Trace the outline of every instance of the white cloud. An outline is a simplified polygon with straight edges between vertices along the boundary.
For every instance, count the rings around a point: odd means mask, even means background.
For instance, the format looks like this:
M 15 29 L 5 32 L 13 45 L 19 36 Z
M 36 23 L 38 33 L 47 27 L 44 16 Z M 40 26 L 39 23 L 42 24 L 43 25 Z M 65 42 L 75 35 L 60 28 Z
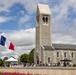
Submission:
M 16 45 L 23 46 L 33 45 L 34 44 L 35 34 L 35 28 L 31 28 L 29 29 L 17 31 L 14 32 L 9 35 L 8 38 L 13 41 L 14 39 L 14 42 Z M 28 41 L 28 39 L 29 39 L 29 40 Z
M 69 17 L 68 16 L 69 12 L 70 12 L 72 12 L 68 10 L 70 9 L 71 7 L 74 11 L 76 6 L 76 1 L 74 0 L 66 0 L 68 1 L 64 0 L 58 5 L 57 3 L 53 8 L 51 6 L 52 14 L 52 22 L 53 26 L 52 24 L 53 28 L 53 32 L 55 33 L 59 33 L 66 34 L 70 33 L 71 31 L 68 31 L 72 28 L 70 27 L 74 28 L 73 22 L 75 22 L 72 20 L 75 20 L 71 17 L 73 16 Z M 75 30 L 72 31 L 73 32 L 75 32 Z M 73 13 L 69 14 L 71 15 Z
M 56 43 L 60 43 L 64 44 L 62 43 L 67 44 L 76 44 L 76 40 L 74 36 L 69 35 L 57 34 L 53 34 L 53 42 Z
M 71 11 L 68 11 L 70 7 L 73 9 L 73 12 L 76 12 L 76 0 L 63 0 L 59 3 L 61 4 L 58 4 L 54 3 L 56 4 L 52 7 L 50 7 L 50 8 L 52 12 L 52 23 L 53 29 L 52 27 L 53 33 L 53 38 L 52 36 L 53 42 L 60 43 L 69 43 L 71 44 L 76 43 L 76 39 L 75 41 L 76 35 L 76 18 L 72 19 L 71 20 L 71 16 L 70 18 L 68 17 L 68 13 Z M 6 48 L 1 47 L 1 49 L 4 49 L 0 52 L 2 52 L 2 55 L 6 56 L 6 54 L 10 54 L 16 56 L 17 58 L 17 54 L 19 56 L 20 54 L 25 52 L 28 53 L 31 49 L 35 47 L 35 28 L 31 29 L 33 28 L 29 29 L 17 31 L 10 32 L 10 33 L 5 35 L 8 39 L 8 40 L 12 41 L 15 45 L 16 50 L 12 52 L 10 51 L 9 53 L 9 50 L 5 50 Z M 52 0 L 47 1 L 45 0 L 39 1 L 41 0 L 29 0 L 31 1 L 27 0 L 10 0 L 12 1 L 6 0 L 0 0 L 0 3 L 4 4 L 3 5 L 3 7 L 0 7 L 0 12 L 3 11 L 8 11 L 9 13 L 9 9 L 8 8 L 12 6 L 14 3 L 19 2 L 22 4 L 23 4 L 23 5 L 27 12 L 29 14 L 29 13 L 31 14 L 36 12 L 36 8 L 38 3 L 42 2 L 43 3 L 48 3 L 48 1 L 50 6 L 51 6 Z M 26 15 L 24 17 L 20 18 L 19 23 L 20 26 L 24 23 L 30 20 L 31 18 L 30 19 L 29 15 Z M 0 17 L 0 23 L 1 23 L 5 22 L 9 20 L 9 18 L 4 17 Z M 24 12 L 22 11 L 21 12 L 24 16 Z M 70 19 L 70 23 L 69 20 L 69 19 Z M 7 52 L 4 52 L 5 51 Z
M 18 2 L 22 4 L 23 4 L 23 5 L 27 11 L 27 12 L 31 14 L 32 13 L 36 12 L 36 8 L 38 3 L 43 3 L 51 5 L 52 2 L 54 2 L 56 1 L 48 0 L 29 0 L 31 1 L 27 0 L 10 0 L 12 1 L 6 0 L 0 0 L 0 6 L 1 4 L 0 9 L 0 11 L 9 11 L 9 9 L 7 9 L 13 5 L 13 4 Z M 76 0 L 66 0 L 68 1 L 65 0 L 61 1 L 59 0 L 61 3 L 57 5 L 56 2 L 55 5 L 54 6 L 56 7 L 53 7 L 57 9 L 55 11 L 57 12 L 60 8 L 61 10 L 63 6 L 63 9 L 66 5 L 66 9 L 68 7 L 73 7 L 74 11 L 76 11 L 75 8 L 76 10 Z M 51 6 L 51 8 L 52 8 L 52 7 Z
M 3 58 L 3 56 L 7 56 L 7 55 L 11 56 L 11 55 L 16 57 L 17 59 L 21 54 L 25 53 L 29 53 L 31 49 L 35 48 L 35 28 L 29 28 L 31 29 L 27 29 L 18 31 L 14 31 L 9 33 L 3 34 L 7 39 L 8 40 L 12 41 L 15 46 L 15 51 L 11 51 L 7 49 L 5 48 L 7 47 L 1 47 L 3 46 L 0 47 L 1 51 L 0 52 L 2 56 Z M 52 39 L 53 41 L 51 42 L 56 43 L 63 43 L 76 44 L 75 40 L 76 42 L 76 40 L 74 36 L 61 34 L 54 34 L 52 35 Z
M 27 22 L 31 19 L 29 15 L 25 15 L 19 19 L 19 25 L 20 29 L 22 25 L 23 24 Z
M 25 14 L 24 11 L 20 11 L 20 12 L 23 16 Z
M 13 55 L 17 57 L 21 54 L 24 53 L 29 53 L 31 49 L 35 48 L 35 28 L 32 28 L 23 30 L 18 31 L 14 31 L 9 33 L 2 34 L 6 37 L 7 41 L 12 41 L 15 46 L 15 51 L 11 51 L 6 48 L 7 47 L 1 47 L 3 46 L 0 47 L 1 51 L 0 52 L 2 55 L 3 56 L 5 56 L 9 54 L 9 55 Z
M 10 18 L 6 17 L 2 17 L 1 15 L 0 19 L 0 23 L 2 23 L 6 22 L 10 20 Z
M 73 25 L 76 25 L 76 17 L 73 21 Z
M 0 12 L 3 11 L 9 12 L 9 9 L 8 8 L 12 6 L 15 2 L 18 2 L 14 0 L 9 1 L 7 0 L 0 0 L 0 2 L 2 6 L 0 8 Z
M 9 9 L 14 3 L 18 3 L 18 2 L 22 4 L 28 13 L 31 14 L 35 12 L 36 12 L 37 4 L 40 3 L 46 3 L 50 2 L 50 0 L 46 1 L 48 0 L 44 1 L 46 0 L 29 0 L 31 1 L 27 0 L 10 0 L 12 1 L 6 0 L 0 0 L 0 4 L 1 4 L 0 8 L 0 12 L 3 11 L 9 12 L 10 10 Z
M 69 11 L 70 13 L 69 9 L 72 8 L 74 11 L 76 6 L 76 1 L 74 0 L 66 0 L 68 1 L 64 0 L 58 5 L 55 5 L 54 8 L 50 9 L 52 10 L 52 25 L 53 23 L 52 27 L 53 25 L 52 31 L 53 29 L 53 33 L 52 36 L 53 34 L 52 40 L 53 38 L 53 42 L 58 43 L 65 43 L 72 44 L 76 44 L 76 38 L 75 40 L 76 36 L 76 32 L 75 34 L 76 30 L 76 19 L 74 18 L 71 17 L 73 16 L 69 17 L 68 18 Z M 70 16 L 72 14 L 71 12 Z
M 26 22 L 31 18 L 27 15 L 24 15 L 24 17 L 20 18 L 19 22 L 22 23 Z

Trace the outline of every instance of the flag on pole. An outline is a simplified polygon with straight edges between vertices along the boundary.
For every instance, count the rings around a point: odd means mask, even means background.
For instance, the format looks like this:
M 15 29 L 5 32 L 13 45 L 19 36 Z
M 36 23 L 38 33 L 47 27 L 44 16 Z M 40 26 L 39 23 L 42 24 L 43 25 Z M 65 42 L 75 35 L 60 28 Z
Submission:
M 1 35 L 0 41 L 0 45 L 5 46 L 7 46 L 8 49 L 13 50 L 14 50 L 14 44 L 12 42 L 8 42 L 6 38 L 5 37 Z

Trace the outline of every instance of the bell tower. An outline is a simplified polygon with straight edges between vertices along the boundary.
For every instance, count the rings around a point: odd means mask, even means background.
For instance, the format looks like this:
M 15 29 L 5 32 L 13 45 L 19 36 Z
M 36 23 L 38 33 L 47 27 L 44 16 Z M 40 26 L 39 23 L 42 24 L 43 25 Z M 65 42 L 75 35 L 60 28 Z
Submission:
M 35 57 L 35 61 L 37 61 L 37 63 L 41 63 L 40 62 L 42 59 L 42 53 L 43 55 L 41 48 L 41 47 L 46 46 L 52 46 L 52 42 L 51 39 L 52 41 L 51 36 L 51 27 L 52 29 L 51 20 L 51 14 L 49 6 L 44 4 L 39 4 L 37 5 L 36 18 L 36 42 L 35 55 L 36 59 Z

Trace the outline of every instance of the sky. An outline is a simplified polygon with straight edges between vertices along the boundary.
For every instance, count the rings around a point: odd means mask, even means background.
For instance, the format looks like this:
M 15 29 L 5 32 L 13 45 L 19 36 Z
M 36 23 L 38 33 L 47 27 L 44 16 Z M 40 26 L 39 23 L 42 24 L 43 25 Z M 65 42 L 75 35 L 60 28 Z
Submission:
M 7 57 L 14 56 L 16 58 L 18 58 L 21 54 L 25 53 L 29 53 L 34 47 L 35 49 L 35 34 L 36 18 L 36 14 L 37 4 L 45 4 L 49 5 L 50 11 L 51 11 L 52 27 L 52 43 L 57 43 L 72 44 L 76 44 L 76 0 L 0 0 L 0 35 L 4 35 L 7 39 L 7 40 L 12 41 L 12 42 L 15 46 L 15 50 L 13 51 L 7 49 L 7 48 L 0 45 L 0 58 L 4 58 L 6 55 Z

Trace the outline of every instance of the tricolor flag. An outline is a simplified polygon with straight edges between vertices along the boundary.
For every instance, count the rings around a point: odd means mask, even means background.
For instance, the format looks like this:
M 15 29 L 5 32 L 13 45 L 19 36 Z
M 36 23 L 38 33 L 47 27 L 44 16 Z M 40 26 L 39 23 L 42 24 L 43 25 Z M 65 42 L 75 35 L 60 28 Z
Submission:
M 8 49 L 13 50 L 14 50 L 14 44 L 12 42 L 8 42 L 6 38 L 5 37 L 1 35 L 0 41 L 0 45 L 5 46 L 9 47 L 8 48 Z

